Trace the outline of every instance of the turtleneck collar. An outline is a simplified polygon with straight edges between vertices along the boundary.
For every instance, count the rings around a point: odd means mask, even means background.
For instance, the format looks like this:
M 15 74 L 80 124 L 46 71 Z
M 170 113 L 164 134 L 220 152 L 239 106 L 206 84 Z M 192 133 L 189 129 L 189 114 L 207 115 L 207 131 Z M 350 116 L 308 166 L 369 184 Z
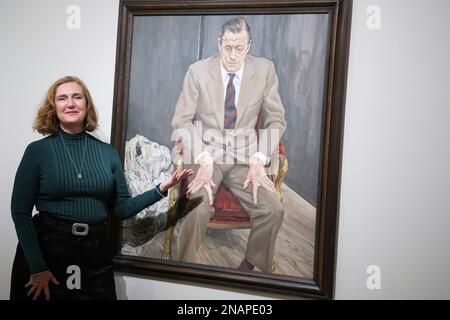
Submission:
M 79 133 L 75 134 L 71 134 L 66 132 L 62 129 L 60 128 L 59 132 L 62 136 L 64 139 L 68 139 L 77 140 L 82 138 L 86 135 L 86 131 L 83 131 Z

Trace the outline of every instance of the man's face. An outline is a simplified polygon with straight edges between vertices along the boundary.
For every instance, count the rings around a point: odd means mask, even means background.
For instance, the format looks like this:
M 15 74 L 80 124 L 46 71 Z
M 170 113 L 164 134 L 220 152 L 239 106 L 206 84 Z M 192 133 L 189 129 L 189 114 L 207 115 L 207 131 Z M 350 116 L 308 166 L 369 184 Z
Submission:
M 237 34 L 227 31 L 222 35 L 222 42 L 219 41 L 218 45 L 221 58 L 224 67 L 226 71 L 231 72 L 235 72 L 239 70 L 242 66 L 248 52 L 250 48 L 249 38 L 247 32 L 243 30 Z

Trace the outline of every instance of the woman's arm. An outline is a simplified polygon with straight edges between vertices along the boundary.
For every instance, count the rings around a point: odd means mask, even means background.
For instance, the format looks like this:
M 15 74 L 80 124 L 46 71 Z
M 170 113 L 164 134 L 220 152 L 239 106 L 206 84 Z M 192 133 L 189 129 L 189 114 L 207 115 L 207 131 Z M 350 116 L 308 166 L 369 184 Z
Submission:
M 39 156 L 42 152 L 36 143 L 32 143 L 27 148 L 19 165 L 15 178 L 11 202 L 11 212 L 19 242 L 29 266 L 30 273 L 33 274 L 48 270 L 40 247 L 36 230 L 32 221 L 32 211 L 37 199 L 39 188 Z
M 175 172 L 166 180 L 154 188 L 134 197 L 130 197 L 126 181 L 118 153 L 115 151 L 113 166 L 114 188 L 111 201 L 113 213 L 122 219 L 130 218 L 149 206 L 152 205 L 167 195 L 168 189 L 183 179 L 193 174 L 192 170 L 183 170 L 179 172 Z

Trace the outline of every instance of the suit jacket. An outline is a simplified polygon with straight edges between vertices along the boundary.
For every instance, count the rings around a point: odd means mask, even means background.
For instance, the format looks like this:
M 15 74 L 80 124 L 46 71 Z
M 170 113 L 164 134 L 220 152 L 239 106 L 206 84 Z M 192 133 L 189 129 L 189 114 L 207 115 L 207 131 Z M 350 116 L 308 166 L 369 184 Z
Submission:
M 220 161 L 224 154 L 248 164 L 248 159 L 257 151 L 263 152 L 269 157 L 277 147 L 286 126 L 284 115 L 284 108 L 278 92 L 278 80 L 273 63 L 267 59 L 247 55 L 244 66 L 243 74 L 237 108 L 237 117 L 235 130 L 224 130 L 224 87 L 221 74 L 220 56 L 216 55 L 196 62 L 190 65 L 184 80 L 182 91 L 177 102 L 172 124 L 175 130 L 172 136 L 172 141 L 181 136 L 185 150 L 185 161 L 190 164 L 201 151 L 207 150 L 212 154 L 215 161 Z M 261 125 L 259 133 L 255 132 L 258 116 L 261 116 Z M 259 150 L 255 149 L 257 141 L 259 141 Z

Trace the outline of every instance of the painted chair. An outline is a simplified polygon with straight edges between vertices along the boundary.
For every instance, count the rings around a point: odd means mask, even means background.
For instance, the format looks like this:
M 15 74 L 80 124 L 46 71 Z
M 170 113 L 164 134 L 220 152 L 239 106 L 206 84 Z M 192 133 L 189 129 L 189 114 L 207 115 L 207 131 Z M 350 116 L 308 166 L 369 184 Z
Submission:
M 225 229 L 240 229 L 251 228 L 252 224 L 251 220 L 248 214 L 242 207 L 237 199 L 233 194 L 223 183 L 219 187 L 214 200 L 215 211 L 208 223 L 208 228 Z M 281 186 L 288 170 L 288 162 L 284 145 L 280 143 L 278 149 L 279 159 L 271 163 L 273 175 L 268 177 L 274 182 L 278 198 L 282 200 Z M 169 191 L 169 206 L 172 206 L 181 194 L 184 194 L 187 190 L 187 181 L 172 187 Z M 171 259 L 171 246 L 174 230 L 171 226 L 166 232 L 162 255 L 162 259 Z M 182 145 L 175 145 L 175 169 L 180 170 L 184 168 L 182 153 L 183 148 Z

